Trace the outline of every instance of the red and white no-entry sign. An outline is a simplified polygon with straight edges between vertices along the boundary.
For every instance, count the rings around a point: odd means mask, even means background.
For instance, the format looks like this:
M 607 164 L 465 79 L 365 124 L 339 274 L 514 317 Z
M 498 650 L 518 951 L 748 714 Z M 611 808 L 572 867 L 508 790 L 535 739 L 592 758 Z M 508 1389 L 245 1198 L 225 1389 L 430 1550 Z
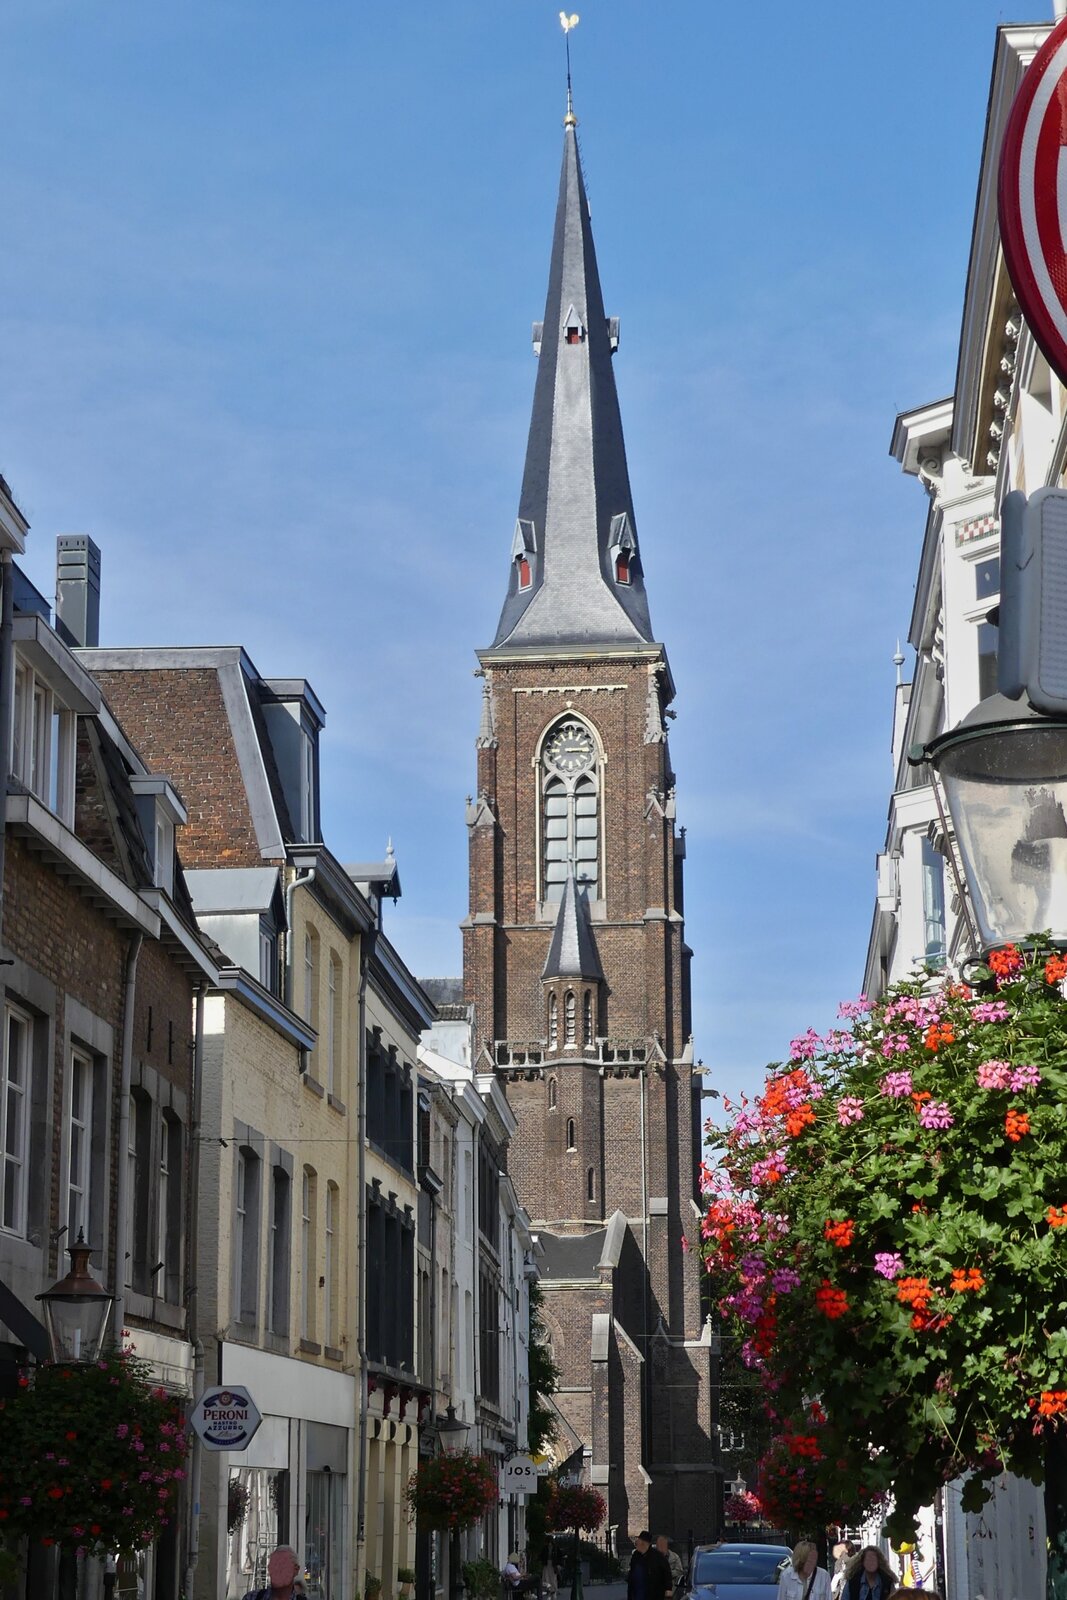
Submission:
M 1067 383 L 1067 21 L 1066 17 L 1054 27 L 1025 74 L 1009 118 L 1002 149 L 998 193 L 1000 230 L 1007 267 L 1025 320 L 1056 374 Z

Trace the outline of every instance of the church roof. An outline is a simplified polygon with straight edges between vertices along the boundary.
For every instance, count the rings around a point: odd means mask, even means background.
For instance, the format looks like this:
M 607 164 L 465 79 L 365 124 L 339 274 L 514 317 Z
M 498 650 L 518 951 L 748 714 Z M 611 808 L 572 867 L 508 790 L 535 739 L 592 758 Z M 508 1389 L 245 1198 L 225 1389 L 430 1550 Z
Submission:
M 605 314 L 573 116 L 565 124 L 563 159 L 544 320 L 539 336 L 538 369 L 509 586 L 493 647 L 649 643 L 653 638 L 640 562 L 622 427 L 612 363 L 618 328 Z
M 598 1281 L 599 1265 L 603 1251 L 607 1230 L 603 1227 L 581 1235 L 555 1235 L 539 1230 L 538 1237 L 544 1253 L 538 1267 L 543 1279 L 550 1280 L 583 1281 Z
M 542 980 L 561 978 L 587 979 L 598 982 L 603 980 L 603 972 L 590 923 L 586 896 L 578 890 L 575 877 L 572 870 L 565 883 L 547 958 L 542 974 Z

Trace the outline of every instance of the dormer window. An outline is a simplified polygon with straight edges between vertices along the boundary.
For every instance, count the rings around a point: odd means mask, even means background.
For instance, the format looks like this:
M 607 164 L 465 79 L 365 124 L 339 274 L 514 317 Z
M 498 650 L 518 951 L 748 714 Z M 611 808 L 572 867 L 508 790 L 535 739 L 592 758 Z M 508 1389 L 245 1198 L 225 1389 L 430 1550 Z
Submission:
M 582 343 L 585 335 L 585 329 L 581 319 L 572 304 L 568 309 L 564 323 L 564 340 L 569 345 L 577 345 Z
M 130 780 L 149 858 L 153 885 L 172 896 L 174 887 L 175 827 L 187 821 L 187 814 L 180 799 L 166 778 L 146 775 L 133 775 Z
M 623 586 L 631 585 L 635 568 L 637 551 L 636 540 L 628 514 L 624 512 L 612 517 L 609 539 L 609 548 L 616 584 Z
M 511 552 L 516 569 L 518 591 L 530 590 L 533 582 L 536 542 L 535 526 L 531 519 L 519 518 L 516 522 Z

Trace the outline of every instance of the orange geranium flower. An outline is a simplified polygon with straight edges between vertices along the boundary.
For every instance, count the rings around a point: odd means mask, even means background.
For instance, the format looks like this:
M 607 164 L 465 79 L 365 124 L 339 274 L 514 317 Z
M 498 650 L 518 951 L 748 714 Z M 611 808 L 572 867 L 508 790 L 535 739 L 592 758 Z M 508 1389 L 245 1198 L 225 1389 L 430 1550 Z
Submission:
M 1067 1207 L 1063 1207 L 1049 1206 L 1047 1213 L 1047 1220 L 1051 1227 L 1056 1228 L 1067 1226 Z
M 815 1292 L 815 1303 L 819 1310 L 831 1320 L 835 1320 L 843 1315 L 848 1308 L 848 1300 L 845 1292 L 832 1284 L 824 1277 Z
M 950 1044 L 954 1042 L 955 1036 L 954 1028 L 950 1023 L 935 1024 L 927 1029 L 924 1038 L 925 1049 L 935 1053 L 942 1044 Z
M 979 1292 L 985 1287 L 985 1279 L 980 1270 L 976 1268 L 967 1269 L 953 1269 L 950 1287 L 954 1293 Z
M 1050 984 L 1059 984 L 1067 977 L 1067 956 L 1058 954 L 1048 957 L 1045 966 L 1045 981 Z
M 915 1310 L 925 1312 L 933 1293 L 927 1277 L 904 1277 L 897 1280 L 897 1297 L 901 1304 L 910 1306 Z
M 824 1237 L 831 1243 L 840 1248 L 845 1248 L 852 1244 L 854 1232 L 854 1221 L 850 1219 L 839 1221 L 828 1219 L 824 1222 Z
M 1063 1391 L 1045 1391 L 1041 1393 L 1038 1409 L 1042 1416 L 1053 1417 L 1067 1412 L 1067 1390 Z
M 1023 1136 L 1029 1134 L 1031 1130 L 1030 1120 L 1028 1114 L 1014 1109 L 1008 1109 L 1005 1120 L 1005 1129 L 1007 1138 L 1013 1142 L 1019 1142 Z
M 788 1136 L 794 1138 L 800 1135 L 803 1129 L 817 1121 L 811 1103 L 803 1103 L 790 1112 L 786 1117 L 785 1126 Z
M 1013 944 L 1009 944 L 1002 949 L 992 952 L 988 959 L 988 965 L 995 975 L 1000 978 L 1009 978 L 1022 969 L 1023 959 L 1017 947 Z

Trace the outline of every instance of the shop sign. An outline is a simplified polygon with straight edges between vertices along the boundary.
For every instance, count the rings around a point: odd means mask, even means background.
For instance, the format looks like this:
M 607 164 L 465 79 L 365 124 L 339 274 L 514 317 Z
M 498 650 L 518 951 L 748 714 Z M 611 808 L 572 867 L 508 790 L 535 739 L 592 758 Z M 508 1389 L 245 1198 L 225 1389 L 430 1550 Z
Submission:
M 189 1420 L 190 1425 L 199 1436 L 205 1448 L 211 1450 L 241 1451 L 247 1447 L 261 1424 L 261 1415 L 247 1389 L 241 1386 L 232 1385 L 207 1389 L 193 1408 Z
M 537 1471 L 531 1456 L 520 1454 L 511 1457 L 503 1463 L 499 1475 L 499 1482 L 502 1492 L 514 1493 L 535 1494 L 537 1486 Z
M 1067 16 L 1052 29 L 1025 74 L 1008 119 L 1001 153 L 998 194 L 1000 232 L 1007 268 L 1023 316 L 1056 375 L 1067 383 Z

